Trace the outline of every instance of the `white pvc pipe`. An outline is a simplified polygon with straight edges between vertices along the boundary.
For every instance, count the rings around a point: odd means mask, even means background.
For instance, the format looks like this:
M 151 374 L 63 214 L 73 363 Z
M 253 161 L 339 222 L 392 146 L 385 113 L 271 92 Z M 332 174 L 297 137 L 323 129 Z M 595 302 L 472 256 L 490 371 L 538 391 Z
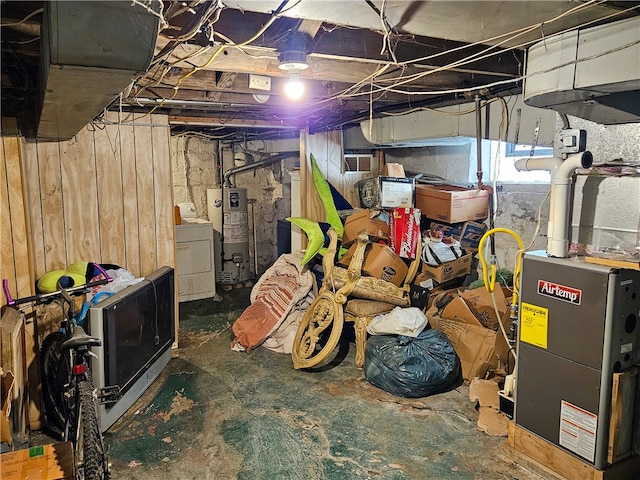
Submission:
M 578 168 L 588 168 L 592 165 L 593 157 L 590 152 L 586 151 L 572 155 L 565 160 L 555 157 L 540 159 L 520 159 L 515 162 L 516 169 L 520 171 L 543 170 L 550 171 L 551 175 L 550 208 L 547 235 L 547 254 L 552 257 L 568 257 L 568 220 L 570 201 L 570 194 L 573 172 Z

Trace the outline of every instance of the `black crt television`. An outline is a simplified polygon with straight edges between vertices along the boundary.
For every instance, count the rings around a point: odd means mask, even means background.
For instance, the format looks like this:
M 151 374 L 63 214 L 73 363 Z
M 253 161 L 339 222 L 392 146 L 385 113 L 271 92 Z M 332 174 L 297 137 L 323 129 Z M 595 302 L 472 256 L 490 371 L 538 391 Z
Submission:
M 172 347 L 175 340 L 175 280 L 174 269 L 170 267 L 162 267 L 138 283 L 129 286 L 90 308 L 89 321 L 89 334 L 101 339 L 103 345 L 94 348 L 90 366 L 94 385 L 97 389 L 118 385 L 122 396 L 115 403 L 99 406 L 100 425 L 103 432 L 113 425 L 140 397 L 158 376 L 170 360 Z

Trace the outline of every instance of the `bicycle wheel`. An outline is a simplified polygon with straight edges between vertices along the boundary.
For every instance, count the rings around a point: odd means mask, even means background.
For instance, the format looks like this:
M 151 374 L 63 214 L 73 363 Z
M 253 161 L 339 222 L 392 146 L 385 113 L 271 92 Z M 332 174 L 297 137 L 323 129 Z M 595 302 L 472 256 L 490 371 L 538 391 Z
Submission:
M 70 379 L 69 362 L 65 361 L 61 358 L 61 345 L 65 341 L 66 337 L 64 333 L 57 331 L 46 336 L 43 342 L 40 353 L 42 396 L 44 407 L 43 411 L 45 422 L 48 428 L 61 436 L 63 435 L 66 414 L 65 399 L 65 391 Z
M 96 403 L 96 399 L 94 395 L 94 387 L 90 381 L 84 380 L 78 383 L 77 388 L 78 396 L 77 423 L 75 427 L 75 447 L 74 456 L 76 468 L 76 480 L 103 480 L 108 478 L 108 465 L 103 440 L 98 421 Z

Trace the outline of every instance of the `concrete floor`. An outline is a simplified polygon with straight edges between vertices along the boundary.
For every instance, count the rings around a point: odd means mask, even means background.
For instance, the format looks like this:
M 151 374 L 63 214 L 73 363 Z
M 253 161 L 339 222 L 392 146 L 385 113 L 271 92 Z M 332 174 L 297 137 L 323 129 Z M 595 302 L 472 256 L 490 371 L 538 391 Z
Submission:
M 294 371 L 290 357 L 259 348 L 247 354 L 233 351 L 229 348 L 232 324 L 248 303 L 249 288 L 223 292 L 222 302 L 207 300 L 180 304 L 180 348 L 163 373 L 135 406 L 109 430 L 106 437 L 111 453 L 113 479 L 199 479 L 386 479 L 527 480 L 544 478 L 513 460 L 504 438 L 490 437 L 476 428 L 478 414 L 465 386 L 448 393 L 420 399 L 407 399 L 396 397 L 369 384 L 354 364 L 354 343 L 343 345 L 332 364 L 318 372 Z

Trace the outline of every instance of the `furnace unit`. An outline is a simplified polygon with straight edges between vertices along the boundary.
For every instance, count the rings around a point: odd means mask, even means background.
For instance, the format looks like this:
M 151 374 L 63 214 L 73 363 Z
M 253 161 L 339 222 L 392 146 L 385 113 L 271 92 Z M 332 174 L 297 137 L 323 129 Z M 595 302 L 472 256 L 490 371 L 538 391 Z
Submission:
M 530 252 L 524 255 L 522 270 L 515 418 L 516 424 L 560 447 L 601 470 L 618 458 L 633 454 L 634 416 L 634 406 L 637 402 L 637 372 L 632 363 L 638 362 L 640 331 L 638 320 L 640 309 L 640 271 L 597 265 L 574 259 L 550 258 L 543 252 Z M 625 385 L 625 406 L 618 414 L 627 416 L 611 427 L 612 387 L 621 388 L 620 379 L 631 378 Z M 610 444 L 609 435 L 616 428 L 616 446 Z

